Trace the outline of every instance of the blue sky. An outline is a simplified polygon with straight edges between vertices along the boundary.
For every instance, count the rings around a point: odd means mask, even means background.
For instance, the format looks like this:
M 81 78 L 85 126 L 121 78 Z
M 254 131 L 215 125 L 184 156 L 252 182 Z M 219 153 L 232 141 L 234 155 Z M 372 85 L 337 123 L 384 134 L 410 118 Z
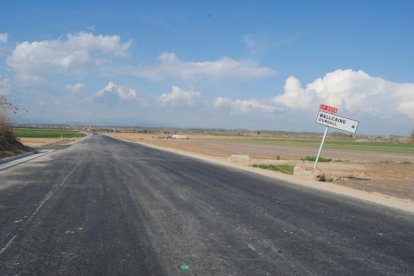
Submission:
M 0 94 L 29 112 L 15 119 L 16 122 L 78 123 L 213 128 L 238 128 L 307 131 L 323 131 L 323 127 L 314 123 L 320 102 L 338 107 L 340 114 L 360 121 L 359 134 L 394 134 L 407 135 L 414 126 L 414 7 L 413 1 L 361 1 L 144 1 L 15 1 L 1 1 L 0 6 Z

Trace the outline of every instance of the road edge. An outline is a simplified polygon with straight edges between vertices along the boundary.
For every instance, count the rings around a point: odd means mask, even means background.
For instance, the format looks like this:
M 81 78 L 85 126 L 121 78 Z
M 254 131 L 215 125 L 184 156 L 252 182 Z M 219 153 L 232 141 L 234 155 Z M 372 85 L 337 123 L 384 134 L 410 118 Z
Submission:
M 36 149 L 33 151 L 18 155 L 6 158 L 1 159 L 0 162 L 0 171 L 4 170 L 22 163 L 41 157 L 45 155 L 53 152 L 57 150 L 53 149 L 43 149 L 39 148 L 41 149 Z M 63 145 L 70 145 L 70 146 L 90 137 L 90 135 L 87 135 L 78 140 L 72 141 L 68 143 L 62 144 Z
M 370 192 L 358 190 L 332 183 L 313 181 L 315 180 L 304 179 L 296 176 L 286 175 L 271 171 L 265 170 L 258 168 L 249 167 L 218 159 L 216 158 L 194 153 L 191 153 L 175 149 L 152 145 L 137 141 L 104 134 L 103 135 L 126 142 L 138 144 L 146 147 L 169 152 L 188 157 L 193 158 L 213 164 L 220 165 L 230 168 L 242 170 L 283 181 L 290 184 L 309 188 L 352 198 L 367 202 L 372 203 L 410 213 L 414 213 L 414 201 L 407 199 L 403 199 L 375 192 Z
M 47 154 L 49 154 L 55 151 L 54 149 L 49 149 L 51 150 L 38 150 L 31 152 L 31 154 L 30 155 L 24 154 L 25 156 L 14 156 L 16 157 L 12 160 L 1 163 L 0 164 L 0 171 L 4 170 L 22 163 L 41 157 Z

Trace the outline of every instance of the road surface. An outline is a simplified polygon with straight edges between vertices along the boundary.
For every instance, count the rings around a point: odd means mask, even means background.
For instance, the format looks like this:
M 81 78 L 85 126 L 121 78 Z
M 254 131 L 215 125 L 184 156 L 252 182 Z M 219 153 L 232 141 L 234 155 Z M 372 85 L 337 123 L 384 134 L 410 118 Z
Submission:
M 412 275 L 414 268 L 414 215 L 330 194 L 308 189 L 250 173 L 227 168 L 99 135 L 92 136 L 70 147 L 0 172 L 0 275 L 287 275 L 396 275 Z

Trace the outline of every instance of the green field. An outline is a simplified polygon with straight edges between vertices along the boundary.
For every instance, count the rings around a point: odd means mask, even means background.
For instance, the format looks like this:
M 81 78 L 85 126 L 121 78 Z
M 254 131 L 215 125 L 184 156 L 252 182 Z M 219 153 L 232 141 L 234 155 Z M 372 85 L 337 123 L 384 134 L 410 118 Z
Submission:
M 412 154 L 414 154 L 414 144 L 405 144 L 391 143 L 381 142 L 367 141 L 361 142 L 349 139 L 345 140 L 331 140 L 327 139 L 324 144 L 324 148 L 331 149 L 351 150 L 360 151 L 390 152 Z M 263 138 L 265 139 L 257 138 L 255 139 L 247 138 L 245 139 L 234 139 L 234 141 L 245 143 L 254 144 L 265 144 L 285 146 L 296 147 L 307 147 L 318 148 L 322 139 L 304 139 L 290 138 L 292 139 L 284 138 Z
M 78 131 L 72 131 L 56 129 L 46 129 L 24 128 L 15 128 L 13 131 L 15 137 L 20 138 L 61 138 L 59 137 L 68 138 L 73 138 L 82 137 L 86 135 Z

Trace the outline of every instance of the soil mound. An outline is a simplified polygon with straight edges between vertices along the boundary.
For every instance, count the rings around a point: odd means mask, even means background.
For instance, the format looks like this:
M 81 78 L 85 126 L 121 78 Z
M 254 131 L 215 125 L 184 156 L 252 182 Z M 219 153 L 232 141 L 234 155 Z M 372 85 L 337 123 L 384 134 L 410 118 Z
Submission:
M 24 145 L 14 137 L 12 131 L 8 130 L 0 130 L 0 158 L 3 158 L 17 155 L 31 150 L 31 148 Z

